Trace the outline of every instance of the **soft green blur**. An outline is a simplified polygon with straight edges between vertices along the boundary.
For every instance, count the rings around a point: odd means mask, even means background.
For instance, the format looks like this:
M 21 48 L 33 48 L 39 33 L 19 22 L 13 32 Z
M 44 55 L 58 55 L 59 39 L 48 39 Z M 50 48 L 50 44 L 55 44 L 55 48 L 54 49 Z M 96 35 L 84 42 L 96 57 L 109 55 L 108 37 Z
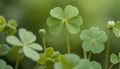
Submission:
M 70 4 L 75 6 L 79 8 L 80 14 L 81 15 L 83 19 L 83 23 L 81 27 L 81 31 L 77 34 L 69 34 L 70 38 L 71 49 L 72 53 L 75 53 L 83 57 L 83 53 L 81 47 L 81 42 L 82 42 L 79 37 L 80 32 L 84 29 L 88 29 L 89 27 L 94 26 L 98 27 L 102 30 L 106 31 L 106 33 L 108 32 L 106 28 L 105 27 L 105 23 L 106 25 L 109 20 L 113 20 L 115 21 L 120 20 L 120 7 L 119 9 L 120 4 L 120 0 L 0 0 L 0 15 L 4 15 L 3 16 L 8 19 L 6 20 L 13 19 L 17 20 L 18 24 L 18 29 L 21 28 L 25 28 L 29 30 L 34 32 L 38 38 L 37 37 L 37 42 L 38 42 L 42 45 L 41 37 L 38 32 L 40 28 L 45 28 L 47 31 L 46 40 L 48 48 L 49 46 L 54 47 L 54 48 L 62 53 L 67 53 L 65 38 L 64 34 L 64 30 L 62 30 L 60 34 L 57 36 L 55 36 L 49 33 L 48 28 L 46 24 L 47 17 L 51 15 L 49 13 L 50 9 L 51 9 L 58 6 L 63 8 L 67 5 Z M 113 33 L 112 45 L 111 48 L 111 53 L 114 52 L 116 53 L 119 52 L 120 48 L 119 46 L 120 38 L 115 37 Z M 20 65 L 20 69 L 31 69 L 31 68 L 33 64 L 31 61 L 25 58 L 25 59 L 22 60 Z M 102 54 L 93 56 L 93 60 L 96 60 L 102 64 L 103 64 L 104 60 L 105 52 L 102 52 Z M 8 60 L 11 58 L 7 58 Z M 11 63 L 14 61 L 10 61 Z M 13 65 L 14 67 L 14 62 Z M 113 66 L 116 67 L 118 66 Z M 112 68 L 115 69 L 117 68 Z

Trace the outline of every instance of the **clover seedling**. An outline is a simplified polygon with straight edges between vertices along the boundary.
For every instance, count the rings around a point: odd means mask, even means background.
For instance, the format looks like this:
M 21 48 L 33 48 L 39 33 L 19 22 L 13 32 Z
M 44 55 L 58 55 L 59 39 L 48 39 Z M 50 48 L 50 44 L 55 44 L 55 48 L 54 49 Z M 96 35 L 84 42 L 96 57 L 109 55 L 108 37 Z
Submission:
M 37 63 L 45 66 L 45 68 L 49 69 L 53 69 L 53 66 L 55 62 L 59 60 L 60 54 L 58 51 L 53 51 L 55 50 L 51 47 L 45 49 L 45 53 L 40 54 L 40 59 L 36 62 L 39 62 Z
M 117 55 L 113 53 L 112 55 L 111 53 L 110 60 L 110 61 L 112 64 L 109 69 L 111 69 L 114 64 L 118 64 L 119 63 L 120 65 L 120 52 L 117 57 Z M 120 66 L 119 67 L 120 69 Z
M 81 40 L 85 41 L 82 43 L 82 47 L 84 51 L 89 52 L 90 51 L 95 54 L 100 53 L 104 50 L 104 44 L 103 43 L 107 41 L 107 36 L 104 31 L 100 31 L 99 28 L 95 27 L 92 27 L 88 30 L 83 30 L 80 35 Z
M 70 52 L 70 48 L 68 35 L 68 31 L 73 34 L 77 33 L 78 31 L 79 33 L 80 28 L 81 23 L 82 25 L 82 18 L 77 14 L 79 14 L 79 10 L 75 7 L 71 5 L 67 5 L 69 6 L 66 6 L 64 10 L 62 8 L 58 7 L 56 7 L 50 11 L 50 15 L 51 15 L 47 20 L 47 25 L 50 27 L 49 30 L 52 34 L 57 35 L 61 32 L 62 27 L 64 26 L 66 38 L 67 45 L 68 51 L 69 54 Z
M 9 65 L 7 65 L 5 61 L 1 59 L 0 60 L 0 69 L 14 69 Z

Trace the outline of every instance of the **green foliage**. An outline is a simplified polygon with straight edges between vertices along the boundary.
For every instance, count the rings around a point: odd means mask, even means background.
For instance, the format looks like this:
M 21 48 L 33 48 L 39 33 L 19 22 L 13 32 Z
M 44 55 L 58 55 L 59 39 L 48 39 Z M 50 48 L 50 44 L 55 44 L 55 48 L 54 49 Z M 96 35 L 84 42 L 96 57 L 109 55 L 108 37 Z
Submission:
M 9 50 L 10 52 L 10 47 L 6 44 L 0 44 L 0 56 L 4 56 L 4 55 L 8 54 Z
M 5 61 L 1 59 L 0 60 L 0 69 L 14 69 L 9 65 L 7 65 Z
M 80 57 L 74 54 L 67 54 L 65 55 L 60 57 L 60 58 L 59 62 L 56 62 L 54 66 L 54 69 L 101 69 L 101 65 L 95 61 L 90 62 L 89 60 L 85 59 L 80 59 Z
M 113 64 L 118 64 L 120 61 L 120 52 L 119 54 L 119 58 L 116 54 L 112 53 L 114 54 L 111 54 L 110 58 L 110 62 Z
M 92 27 L 88 30 L 83 30 L 80 35 L 81 40 L 85 41 L 82 43 L 82 47 L 86 52 L 90 51 L 95 54 L 100 53 L 104 50 L 104 44 L 103 43 L 107 41 L 107 36 L 104 31 L 100 31 L 99 28 L 95 27 Z
M 82 18 L 77 14 L 79 14 L 79 10 L 75 7 L 71 5 L 67 5 L 69 6 L 66 6 L 64 10 L 62 8 L 58 7 L 56 7 L 50 11 L 50 15 L 51 15 L 47 20 L 47 25 L 50 27 L 49 30 L 52 34 L 57 35 L 60 33 L 62 28 L 63 24 L 67 26 L 66 27 L 70 33 L 74 34 L 78 32 L 79 32 L 80 28 L 80 26 L 82 23 Z
M 2 16 L 0 16 L 0 32 L 6 32 L 11 35 L 15 33 L 16 33 L 17 22 L 14 20 L 9 20 L 7 24 L 6 21 L 4 17 Z
M 6 39 L 8 43 L 14 46 L 19 46 L 23 48 L 21 49 L 26 57 L 27 57 L 33 60 L 38 60 L 39 58 L 39 54 L 34 50 L 41 51 L 43 49 L 38 43 L 34 43 L 34 42 L 36 39 L 36 37 L 33 33 L 22 28 L 22 29 L 19 30 L 19 36 L 21 40 L 21 42 L 17 37 L 10 35 L 12 36 L 8 36 Z M 23 35 L 23 33 L 24 33 L 24 34 Z

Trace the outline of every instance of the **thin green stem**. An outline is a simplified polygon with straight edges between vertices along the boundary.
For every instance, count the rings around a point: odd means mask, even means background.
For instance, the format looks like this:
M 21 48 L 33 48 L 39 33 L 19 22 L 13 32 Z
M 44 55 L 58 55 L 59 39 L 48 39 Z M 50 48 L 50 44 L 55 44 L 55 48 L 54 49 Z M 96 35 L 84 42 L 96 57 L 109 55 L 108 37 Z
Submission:
M 109 58 L 110 48 L 112 35 L 112 30 L 110 30 L 108 40 L 106 50 L 105 63 L 105 68 L 103 69 L 108 69 L 108 68 L 109 62 L 108 64 Z
M 64 27 L 66 40 L 67 46 L 68 54 L 70 54 L 70 45 L 69 40 L 68 33 L 65 22 L 64 25 Z
M 113 69 L 112 68 L 114 64 L 111 64 L 109 68 L 109 69 Z
M 18 55 L 17 60 L 15 65 L 15 69 L 18 69 L 20 58 L 19 60 L 19 56 Z
M 92 55 L 92 54 L 91 50 L 89 53 L 88 60 L 90 60 Z
M 119 64 L 118 68 L 119 67 L 118 69 L 120 69 L 120 61 Z
M 45 37 L 46 36 L 42 35 L 42 39 L 44 48 L 44 52 L 45 52 L 46 46 Z
M 84 55 L 84 58 L 87 59 L 87 56 L 86 51 L 83 51 Z

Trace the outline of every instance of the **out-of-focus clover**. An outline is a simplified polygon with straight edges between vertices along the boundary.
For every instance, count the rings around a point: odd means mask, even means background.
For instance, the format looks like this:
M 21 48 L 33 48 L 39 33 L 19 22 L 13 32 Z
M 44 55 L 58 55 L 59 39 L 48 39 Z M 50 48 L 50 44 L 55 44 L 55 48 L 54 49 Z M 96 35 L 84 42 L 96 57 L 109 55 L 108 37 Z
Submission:
M 82 19 L 80 15 L 79 17 L 79 10 L 75 7 L 71 5 L 67 5 L 69 6 L 66 6 L 64 10 L 62 8 L 58 7 L 53 8 L 50 12 L 50 16 L 51 15 L 47 20 L 47 25 L 50 27 L 49 30 L 52 34 L 57 35 L 59 34 L 63 26 L 64 25 L 67 30 L 71 33 L 74 34 L 78 32 L 79 32 L 80 28 L 81 23 L 82 25 Z
M 5 61 L 1 59 L 0 60 L 0 69 L 14 69 L 9 65 L 7 65 Z
M 16 31 L 17 23 L 14 19 L 13 21 L 13 19 L 8 21 L 7 23 L 4 17 L 0 15 L 0 32 L 6 32 L 10 35 L 14 34 L 15 32 L 16 34 L 17 29 Z
M 110 62 L 113 64 L 118 64 L 120 61 L 120 51 L 117 57 L 117 55 L 113 53 L 114 54 L 111 54 L 110 58 Z
M 13 45 L 13 46 L 18 46 L 23 48 L 20 48 L 21 50 L 24 53 L 25 56 L 35 61 L 39 59 L 39 55 L 38 52 L 34 51 L 37 50 L 37 51 L 40 51 L 43 50 L 43 49 L 41 45 L 39 45 L 38 43 L 34 43 L 35 40 L 36 40 L 36 36 L 32 32 L 26 30 L 27 30 L 22 28 L 19 31 L 19 37 L 20 37 L 20 40 L 16 37 L 15 36 L 11 35 L 7 37 L 6 39 L 9 44 Z M 21 40 L 21 41 L 20 41 Z
M 99 28 L 95 27 L 92 27 L 88 30 L 83 30 L 80 35 L 81 40 L 85 41 L 82 43 L 82 47 L 86 52 L 90 51 L 95 54 L 97 53 L 101 53 L 104 49 L 104 44 L 103 43 L 107 41 L 107 36 L 105 32 L 104 31 L 100 31 Z
M 45 66 L 46 67 L 48 68 L 46 69 L 50 69 L 53 68 L 54 63 L 59 60 L 60 54 L 61 53 L 57 51 L 53 51 L 55 50 L 51 47 L 45 49 L 45 53 L 41 54 L 40 53 L 40 58 L 37 62 L 37 63 Z

